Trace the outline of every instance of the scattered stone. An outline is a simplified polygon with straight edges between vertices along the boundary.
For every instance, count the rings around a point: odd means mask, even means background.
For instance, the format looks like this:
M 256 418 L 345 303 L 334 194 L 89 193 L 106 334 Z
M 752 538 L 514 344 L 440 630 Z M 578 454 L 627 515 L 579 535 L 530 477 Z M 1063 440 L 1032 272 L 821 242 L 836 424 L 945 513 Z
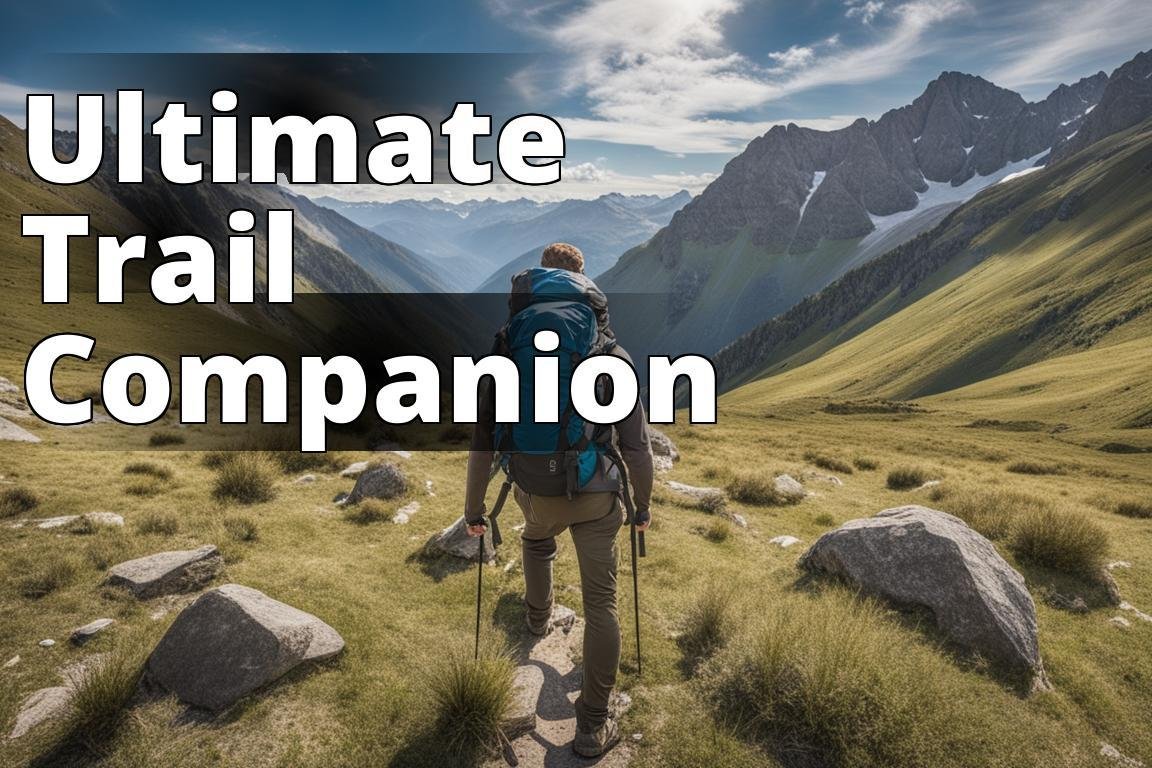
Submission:
M 921 485 L 915 490 L 922 491 L 929 490 L 936 487 L 940 485 L 942 481 L 937 479 L 927 481 Z
M 1089 612 L 1089 607 L 1084 599 L 1080 596 L 1076 596 L 1071 598 L 1056 591 L 1047 591 L 1044 597 L 1045 602 L 1049 605 L 1055 608 L 1068 611 L 1079 614 L 1084 614 Z
M 769 543 L 774 544 L 782 548 L 787 548 L 799 543 L 801 540 L 796 537 L 789 535 L 780 535 L 769 540 Z
M 294 484 L 308 484 L 313 483 L 317 481 L 317 476 L 314 474 L 304 474 L 294 480 Z
M 12 668 L 19 664 L 21 660 L 21 656 L 17 655 L 7 661 L 2 667 L 6 669 Z
M 822 473 L 814 471 L 805 471 L 802 476 L 806 480 L 811 480 L 828 484 L 837 487 L 843 486 L 843 482 L 839 477 L 829 474 Z
M 1125 755 L 1113 746 L 1105 742 L 1101 742 L 1100 755 L 1106 759 L 1114 762 L 1122 768 L 1145 768 L 1145 764 L 1139 760 Z
M 775 491 L 790 500 L 797 500 L 805 497 L 806 493 L 802 484 L 788 474 L 782 474 L 774 477 L 774 485 Z
M 366 461 L 359 461 L 351 464 L 339 473 L 341 477 L 358 477 L 369 468 L 371 462 L 364 460 Z
M 1106 568 L 1109 570 L 1114 570 L 1118 568 L 1129 569 L 1133 566 L 1130 562 L 1126 561 L 1116 561 L 1111 563 L 1107 564 Z
M 1109 619 L 1109 623 L 1120 628 L 1131 628 L 1131 623 L 1127 619 L 1121 616 L 1116 616 Z
M 578 618 L 574 610 L 566 606 L 554 603 L 548 626 L 548 631 L 559 631 L 566 634 L 570 632 L 574 627 Z
M 35 443 L 40 443 L 40 438 L 22 427 L 3 417 L 0 417 L 0 441 L 5 441 Z
M 452 524 L 431 538 L 425 546 L 425 552 L 434 556 L 444 554 L 474 562 L 479 562 L 480 537 L 472 537 L 468 535 L 464 517 L 462 515 Z M 495 553 L 491 537 L 491 526 L 483 535 L 484 543 L 485 563 L 495 563 Z
M 357 479 L 355 486 L 347 499 L 345 503 L 354 504 L 365 498 L 375 498 L 387 500 L 395 498 L 407 492 L 407 480 L 402 470 L 396 464 L 383 464 L 366 469 Z
M 345 642 L 334 629 L 316 617 L 273 599 L 254 589 L 236 584 L 227 584 L 202 595 L 179 615 L 150 656 L 146 667 L 150 678 L 174 694 L 184 703 L 215 711 L 225 710 L 244 697 L 276 680 L 302 663 L 327 659 L 343 652 Z
M 107 618 L 102 618 L 93 621 L 81 627 L 74 629 L 70 635 L 70 641 L 76 645 L 82 645 L 108 627 L 115 623 L 113 619 Z
M 886 509 L 871 518 L 852 520 L 821 536 L 801 559 L 800 566 L 810 572 L 840 577 L 899 605 L 915 605 L 930 608 L 940 629 L 955 642 L 1006 666 L 1031 671 L 1038 688 L 1046 687 L 1037 639 L 1036 609 L 1022 576 L 1007 564 L 989 541 L 952 515 L 917 505 Z
M 37 528 L 47 530 L 66 526 L 83 518 L 97 525 L 103 525 L 111 527 L 123 527 L 124 519 L 121 515 L 105 512 L 92 512 L 81 515 L 71 515 L 28 521 L 35 524 Z
M 436 495 L 433 489 L 433 480 L 429 479 L 425 481 L 425 485 L 426 495 L 434 497 Z
M 689 485 L 675 481 L 666 481 L 667 487 L 675 492 L 680 493 L 697 501 L 702 501 L 709 500 L 715 497 L 723 498 L 725 494 L 722 489 L 713 487 L 698 487 Z
M 147 599 L 163 595 L 197 590 L 210 582 L 219 572 L 224 562 L 215 545 L 205 545 L 193 550 L 164 552 L 128 561 L 112 567 L 105 583 L 110 586 L 125 587 L 138 599 Z
M 680 457 L 679 451 L 672 440 L 664 433 L 659 430 L 649 426 L 648 430 L 651 448 L 654 456 L 664 456 L 669 458 L 674 462 L 679 461 Z
M 344 492 L 338 492 L 333 498 L 333 502 L 338 505 L 342 505 L 346 503 L 348 498 L 349 494 Z
M 13 729 L 9 735 L 8 739 L 18 739 L 44 722 L 61 717 L 68 712 L 72 704 L 73 690 L 65 685 L 38 690 L 27 697 L 22 704 Z
M 407 460 L 412 458 L 412 453 L 406 450 L 401 450 L 397 449 L 391 451 L 392 454 L 397 456 L 400 458 Z
M 738 513 L 723 511 L 722 515 L 740 528 L 748 528 L 748 523 L 745 517 Z
M 413 501 L 405 505 L 395 512 L 391 520 L 395 524 L 408 524 L 412 515 L 419 511 L 421 504 L 417 501 Z
M 505 573 L 509 573 L 515 569 L 519 561 L 514 559 L 507 563 L 503 569 Z
M 1122 610 L 1132 612 L 1136 618 L 1142 621 L 1152 623 L 1152 615 L 1145 613 L 1126 601 L 1122 601 L 1118 607 Z
M 20 387 L 14 384 L 8 379 L 4 377 L 0 377 L 0 394 L 12 394 L 20 392 Z
M 514 680 L 514 689 L 512 703 L 501 724 L 502 731 L 508 739 L 514 739 L 531 732 L 536 729 L 536 710 L 539 696 L 544 684 L 544 671 L 536 665 L 521 665 L 516 670 Z
M 643 739 L 643 733 L 637 732 L 630 735 L 633 742 L 640 743 Z
M 43 648 L 50 648 L 55 646 L 56 641 L 52 639 L 46 639 L 39 641 L 38 645 Z
M 660 473 L 664 473 L 672 470 L 674 465 L 673 460 L 668 456 L 656 455 L 658 456 L 653 456 L 653 467 L 655 472 Z

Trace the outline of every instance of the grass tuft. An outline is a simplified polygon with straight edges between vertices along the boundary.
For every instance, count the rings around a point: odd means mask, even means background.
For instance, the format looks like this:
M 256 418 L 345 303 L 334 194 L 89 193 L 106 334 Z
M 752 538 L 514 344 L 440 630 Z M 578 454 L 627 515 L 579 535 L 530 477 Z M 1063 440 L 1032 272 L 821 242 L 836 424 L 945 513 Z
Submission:
M 223 520 L 223 525 L 229 536 L 234 540 L 240 542 L 254 542 L 258 540 L 259 536 L 258 527 L 255 521 L 248 517 L 230 517 Z
M 777 490 L 774 478 L 767 474 L 752 472 L 745 472 L 735 475 L 727 484 L 726 489 L 731 498 L 739 502 L 752 505 L 781 506 L 797 504 L 804 498 L 802 494 L 788 494 Z
M 161 481 L 153 477 L 146 477 L 132 482 L 126 485 L 124 489 L 124 493 L 134 496 L 145 498 L 153 497 L 162 493 L 166 490 L 165 484 Z
M 840 458 L 812 451 L 809 451 L 804 454 L 804 459 L 810 463 L 816 466 L 827 470 L 844 474 L 852 474 L 854 470 L 852 465 Z
M 705 539 L 714 543 L 722 543 L 728 540 L 732 534 L 732 524 L 725 517 L 714 517 L 702 532 Z
M 18 591 L 21 596 L 28 599 L 40 599 L 70 584 L 74 580 L 76 568 L 70 560 L 56 554 L 43 559 L 29 566 L 18 582 Z
M 929 474 L 927 470 L 921 467 L 899 467 L 890 471 L 887 477 L 887 488 L 894 490 L 906 490 L 919 487 L 929 480 Z
M 998 540 L 1006 539 L 1011 535 L 1018 520 L 1027 515 L 1051 510 L 1053 506 L 1051 502 L 1043 498 L 1025 493 L 999 488 L 955 488 L 951 486 L 938 486 L 929 497 L 940 509 L 964 520 L 970 527 L 989 539 Z
M 367 498 L 347 508 L 344 514 L 344 519 L 350 522 L 362 525 L 384 522 L 391 519 L 393 513 L 389 505 L 382 500 L 371 498 Z
M 697 594 L 684 618 L 683 631 L 679 638 L 679 645 L 689 658 L 699 660 L 712 654 L 730 640 L 735 626 L 734 593 L 732 589 L 724 587 L 716 582 L 712 582 Z
M 873 471 L 879 468 L 879 462 L 872 458 L 863 456 L 858 456 L 853 459 L 853 464 L 856 469 L 863 471 Z
M 155 478 L 159 480 L 170 480 L 174 474 L 170 468 L 152 462 L 142 461 L 128 463 L 123 470 L 124 474 L 145 476 Z
M 230 500 L 245 504 L 266 502 L 275 497 L 275 486 L 276 470 L 273 464 L 264 454 L 255 452 L 239 452 L 230 454 L 228 458 L 219 468 L 212 493 L 218 500 Z
M 1114 510 L 1117 514 L 1128 517 L 1143 519 L 1148 519 L 1152 518 L 1152 503 L 1143 501 L 1133 500 L 1127 500 L 1116 503 Z
M 435 728 L 437 736 L 447 752 L 467 763 L 481 753 L 494 751 L 498 744 L 498 729 L 512 702 L 515 666 L 508 652 L 473 660 L 471 653 L 448 652 L 429 673 L 428 686 L 436 711 Z
M 187 441 L 184 436 L 174 432 L 154 432 L 149 439 L 149 445 L 152 447 L 163 447 L 175 445 L 182 445 Z
M 1012 473 L 1034 475 L 1061 475 L 1066 474 L 1066 469 L 1057 464 L 1049 464 L 1030 461 L 1017 461 L 1007 466 L 1007 471 Z
M 22 486 L 17 486 L 12 488 L 5 489 L 0 496 L 0 518 L 8 518 L 27 513 L 37 508 L 40 504 L 40 498 L 33 492 Z
M 136 525 L 137 532 L 143 535 L 156 535 L 171 536 L 176 534 L 180 527 L 179 522 L 174 515 L 159 513 L 145 513 L 138 518 Z
M 1009 547 L 1020 560 L 1059 571 L 1087 576 L 1096 576 L 1101 572 L 1109 551 L 1109 538 L 1106 530 L 1082 512 L 1048 508 L 1033 511 L 1020 517 L 1015 526 Z
M 62 746 L 79 745 L 91 754 L 100 754 L 103 746 L 114 734 L 126 715 L 128 708 L 138 689 L 150 647 L 149 643 L 139 640 L 126 647 L 119 648 L 101 661 L 91 663 L 70 680 L 75 690 L 70 713 L 64 725 Z

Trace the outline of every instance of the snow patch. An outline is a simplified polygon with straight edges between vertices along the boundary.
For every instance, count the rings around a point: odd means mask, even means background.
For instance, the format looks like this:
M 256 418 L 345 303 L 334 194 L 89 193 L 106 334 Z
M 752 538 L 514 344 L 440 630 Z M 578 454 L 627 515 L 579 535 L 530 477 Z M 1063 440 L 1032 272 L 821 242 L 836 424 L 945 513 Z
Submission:
M 826 171 L 816 171 L 813 175 L 813 179 L 809 187 L 809 191 L 800 209 L 800 218 L 802 218 L 805 210 L 812 197 L 823 181 L 826 176 Z
M 1043 169 L 1043 166 L 1034 167 L 1026 168 L 1016 172 L 1009 174 L 1000 180 L 997 184 L 1005 183 L 1015 179 L 1023 177 L 1032 173 Z
M 968 200 L 979 192 L 1022 171 L 1039 170 L 1031 167 L 1051 149 L 1047 149 L 1031 157 L 1006 165 L 997 171 L 985 176 L 975 175 L 959 186 L 952 186 L 950 182 L 926 181 L 928 188 L 925 192 L 918 193 L 919 202 L 915 208 L 885 216 L 869 214 L 875 229 L 860 242 L 860 247 L 864 247 L 882 237 L 894 227 L 912 218 L 918 213 L 941 204 L 962 202 Z
M 1095 109 L 1096 105 L 1092 105 L 1087 108 L 1083 113 L 1083 115 L 1087 115 L 1089 114 Z

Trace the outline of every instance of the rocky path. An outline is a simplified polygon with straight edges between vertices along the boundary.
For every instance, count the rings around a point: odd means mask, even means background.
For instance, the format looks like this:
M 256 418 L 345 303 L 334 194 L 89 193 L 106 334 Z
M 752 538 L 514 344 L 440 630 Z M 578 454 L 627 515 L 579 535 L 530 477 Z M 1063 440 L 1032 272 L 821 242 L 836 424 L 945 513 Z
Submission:
M 579 694 L 582 672 L 577 662 L 582 642 L 584 625 L 582 620 L 576 619 L 566 626 L 560 624 L 546 637 L 522 647 L 518 677 L 525 687 L 521 692 L 521 701 L 530 706 L 535 703 L 536 728 L 513 739 L 512 746 L 522 768 L 583 768 L 587 766 L 601 766 L 605 768 L 624 768 L 632 761 L 628 733 L 622 733 L 622 743 L 597 760 L 578 757 L 571 748 L 576 726 L 572 704 Z M 614 704 L 614 710 L 621 710 L 626 704 L 626 698 Z M 498 759 L 489 763 L 489 768 L 506 765 Z

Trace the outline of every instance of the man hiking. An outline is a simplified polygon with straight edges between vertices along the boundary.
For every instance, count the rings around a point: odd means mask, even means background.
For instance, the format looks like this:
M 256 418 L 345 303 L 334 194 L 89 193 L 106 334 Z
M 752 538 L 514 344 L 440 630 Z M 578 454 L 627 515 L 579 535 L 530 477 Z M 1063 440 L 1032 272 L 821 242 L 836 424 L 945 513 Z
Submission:
M 625 420 L 615 425 L 588 425 L 573 411 L 567 389 L 572 367 L 586 354 L 614 354 L 632 363 L 626 352 L 617 345 L 608 324 L 607 303 L 603 293 L 583 273 L 583 254 L 573 245 L 557 243 L 544 248 L 540 267 L 527 270 L 513 277 L 509 322 L 498 336 L 498 345 L 525 371 L 532 371 L 533 334 L 545 329 L 557 331 L 562 343 L 556 354 L 561 364 L 561 416 L 559 424 L 535 424 L 530 400 L 531 382 L 521 384 L 521 422 L 515 425 L 495 424 L 492 386 L 483 390 L 468 465 L 465 512 L 469 536 L 482 537 L 487 525 L 484 499 L 496 450 L 514 485 L 514 496 L 525 517 L 522 544 L 527 629 L 540 638 L 548 633 L 554 601 L 552 564 L 557 552 L 556 536 L 567 530 L 571 533 L 579 565 L 585 623 L 582 690 L 575 704 L 577 730 L 572 749 L 581 756 L 597 758 L 619 742 L 619 726 L 609 714 L 609 699 L 614 687 L 621 654 L 621 635 L 617 607 L 617 535 L 626 518 L 619 494 L 627 492 L 612 456 L 622 457 L 633 489 L 637 531 L 647 530 L 653 477 L 652 458 L 644 410 L 640 403 Z

